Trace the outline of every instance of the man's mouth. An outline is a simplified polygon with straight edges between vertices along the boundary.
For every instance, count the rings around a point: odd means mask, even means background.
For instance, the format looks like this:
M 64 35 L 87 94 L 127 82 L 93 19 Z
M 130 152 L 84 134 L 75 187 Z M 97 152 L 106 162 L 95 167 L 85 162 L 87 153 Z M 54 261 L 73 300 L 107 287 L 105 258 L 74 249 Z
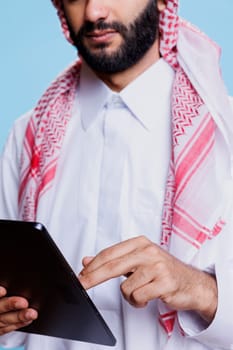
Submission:
M 95 30 L 86 34 L 86 38 L 90 39 L 93 43 L 94 42 L 98 43 L 105 42 L 112 40 L 114 36 L 115 35 L 117 34 L 116 30 L 112 29 L 106 29 L 104 30 Z

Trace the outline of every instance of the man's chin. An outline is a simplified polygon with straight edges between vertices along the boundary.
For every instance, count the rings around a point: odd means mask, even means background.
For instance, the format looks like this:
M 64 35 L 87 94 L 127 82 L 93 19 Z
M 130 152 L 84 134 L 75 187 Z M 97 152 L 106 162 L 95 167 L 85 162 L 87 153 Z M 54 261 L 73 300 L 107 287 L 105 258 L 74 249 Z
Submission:
M 78 49 L 78 51 L 83 58 L 88 61 L 89 60 L 93 61 L 94 60 L 98 61 L 105 60 L 107 61 L 112 59 L 112 57 L 116 57 L 120 50 L 111 48 L 110 45 L 100 45 L 93 48 L 87 50 L 86 47 L 83 51 L 83 49 Z

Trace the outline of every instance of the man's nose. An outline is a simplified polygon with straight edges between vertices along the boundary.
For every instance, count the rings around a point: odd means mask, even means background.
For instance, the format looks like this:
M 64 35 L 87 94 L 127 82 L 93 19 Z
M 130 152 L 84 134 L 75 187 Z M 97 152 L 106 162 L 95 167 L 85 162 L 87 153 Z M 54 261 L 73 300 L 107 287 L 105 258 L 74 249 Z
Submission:
M 85 13 L 85 20 L 93 23 L 107 18 L 109 14 L 109 7 L 106 0 L 88 0 L 87 3 Z

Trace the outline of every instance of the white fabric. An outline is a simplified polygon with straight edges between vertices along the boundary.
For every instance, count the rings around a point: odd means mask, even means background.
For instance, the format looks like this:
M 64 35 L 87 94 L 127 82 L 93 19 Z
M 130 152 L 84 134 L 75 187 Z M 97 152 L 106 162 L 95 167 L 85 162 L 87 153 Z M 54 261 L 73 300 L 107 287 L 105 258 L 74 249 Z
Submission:
M 173 78 L 173 70 L 162 60 L 153 66 L 119 94 L 113 93 L 84 66 L 82 74 L 79 95 L 66 135 L 50 200 L 45 196 L 40 203 L 38 219 L 45 224 L 73 268 L 78 273 L 81 268 L 81 258 L 86 255 L 92 255 L 109 245 L 132 236 L 144 234 L 156 243 L 159 243 L 161 227 L 161 216 L 168 164 L 170 156 L 170 97 Z M 186 336 L 181 335 L 177 325 L 169 342 L 166 334 L 158 323 L 158 314 L 156 301 L 150 303 L 148 307 L 142 310 L 134 309 L 121 299 L 119 289 L 119 279 L 107 282 L 89 292 L 91 296 L 110 326 L 117 339 L 117 350 L 141 350 L 144 346 L 147 350 L 202 349 L 230 349 L 233 342 L 232 298 L 233 290 L 232 276 L 233 272 L 233 222 L 231 227 L 226 227 L 221 235 L 214 240 L 206 243 L 197 255 L 193 264 L 201 269 L 216 270 L 218 283 L 221 287 L 219 295 L 219 308 L 215 319 L 209 328 L 193 313 L 187 312 L 179 313 L 179 319 Z M 18 167 L 25 128 L 29 117 L 30 113 L 17 121 L 11 133 L 1 161 L 0 186 L 0 218 L 17 219 Z M 81 350 L 106 349 L 101 346 L 20 333 L 15 333 L 0 337 L 0 344 L 9 347 L 16 346 L 26 342 L 25 349 L 36 350 L 40 349 L 49 350 Z M 224 149 L 222 137 L 218 134 L 217 141 L 218 173 L 219 179 L 229 196 L 232 185 L 227 177 L 229 165 L 222 151 Z M 85 97 L 88 90 L 88 100 L 85 104 Z

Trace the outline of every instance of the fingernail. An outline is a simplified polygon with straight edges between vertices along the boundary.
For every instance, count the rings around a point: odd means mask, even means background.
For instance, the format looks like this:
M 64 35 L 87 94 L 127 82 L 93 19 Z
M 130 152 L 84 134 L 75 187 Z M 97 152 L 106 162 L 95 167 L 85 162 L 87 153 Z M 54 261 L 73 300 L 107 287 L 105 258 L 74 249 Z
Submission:
M 35 311 L 33 310 L 27 310 L 25 314 L 25 318 L 28 320 L 33 320 L 37 318 L 37 315 Z
M 0 286 L 0 296 L 2 296 L 6 295 L 6 289 L 4 287 Z

